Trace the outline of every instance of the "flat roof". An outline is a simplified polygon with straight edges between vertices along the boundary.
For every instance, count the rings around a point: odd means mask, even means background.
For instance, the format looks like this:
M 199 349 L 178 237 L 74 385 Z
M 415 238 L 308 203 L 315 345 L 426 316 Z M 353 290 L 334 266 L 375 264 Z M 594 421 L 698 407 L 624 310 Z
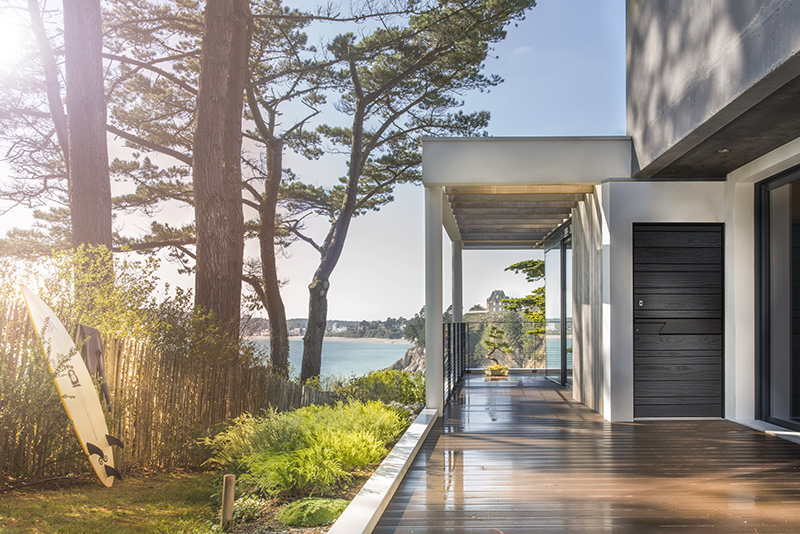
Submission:
M 570 217 L 572 209 L 588 194 L 592 194 L 595 185 L 609 178 L 629 178 L 631 174 L 631 141 L 629 137 L 550 137 L 498 138 L 473 137 L 469 138 L 423 138 L 423 184 L 430 187 L 443 186 L 445 195 L 444 225 L 451 240 L 460 241 L 465 249 L 502 249 L 539 248 L 546 236 Z

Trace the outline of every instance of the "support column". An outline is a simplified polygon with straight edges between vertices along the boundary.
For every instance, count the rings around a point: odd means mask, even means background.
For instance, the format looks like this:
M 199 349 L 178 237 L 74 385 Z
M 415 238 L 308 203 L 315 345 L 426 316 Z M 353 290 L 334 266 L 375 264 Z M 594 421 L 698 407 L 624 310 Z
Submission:
M 443 359 L 443 327 L 442 323 L 443 303 L 443 280 L 442 271 L 443 267 L 442 248 L 443 195 L 442 188 L 437 186 L 425 186 L 425 271 L 426 289 L 425 318 L 426 334 L 425 338 L 426 390 L 426 404 L 428 409 L 435 409 L 438 416 L 442 415 L 444 404 Z
M 454 241 L 452 244 L 452 258 L 451 262 L 452 274 L 452 294 L 453 316 L 453 322 L 458 323 L 463 322 L 463 289 L 462 266 L 462 255 L 463 245 L 461 241 Z

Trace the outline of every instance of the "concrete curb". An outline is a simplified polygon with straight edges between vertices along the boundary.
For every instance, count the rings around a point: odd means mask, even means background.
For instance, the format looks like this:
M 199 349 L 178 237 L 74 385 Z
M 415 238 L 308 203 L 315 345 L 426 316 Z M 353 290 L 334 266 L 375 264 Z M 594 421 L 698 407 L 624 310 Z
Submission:
M 370 534 L 384 511 L 437 419 L 436 410 L 426 408 L 418 416 L 385 459 L 330 529 L 327 534 Z

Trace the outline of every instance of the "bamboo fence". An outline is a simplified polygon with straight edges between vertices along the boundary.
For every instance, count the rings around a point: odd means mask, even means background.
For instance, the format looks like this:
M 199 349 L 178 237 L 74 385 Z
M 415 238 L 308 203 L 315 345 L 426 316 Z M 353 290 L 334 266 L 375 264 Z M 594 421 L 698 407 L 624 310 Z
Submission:
M 261 365 L 238 365 L 209 358 L 191 358 L 184 354 L 172 354 L 157 350 L 145 341 L 134 339 L 118 339 L 105 336 L 105 375 L 112 396 L 107 418 L 110 433 L 120 438 L 126 447 L 115 451 L 115 462 L 121 470 L 186 468 L 199 467 L 207 457 L 207 452 L 197 443 L 199 439 L 214 433 L 234 418 L 244 413 L 256 414 L 271 408 L 284 411 L 314 404 L 330 404 L 339 400 L 334 395 L 300 385 L 270 373 Z M 23 306 L 10 306 L 0 303 L 0 378 L 4 387 L 0 394 L 0 475 L 3 479 L 38 478 L 88 470 L 88 464 L 82 457 L 80 447 L 62 410 L 54 386 L 42 387 L 40 377 L 38 389 L 50 392 L 52 399 L 44 399 L 41 406 L 30 405 L 30 409 L 21 409 L 18 402 L 12 415 L 12 403 L 25 400 L 27 388 L 35 387 L 36 375 L 48 380 L 44 357 L 38 354 L 39 346 Z

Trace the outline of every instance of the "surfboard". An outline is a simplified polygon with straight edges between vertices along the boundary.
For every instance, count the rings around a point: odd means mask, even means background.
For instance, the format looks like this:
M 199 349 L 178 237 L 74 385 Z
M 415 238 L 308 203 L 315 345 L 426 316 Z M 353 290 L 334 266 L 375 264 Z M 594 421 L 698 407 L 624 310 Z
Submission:
M 98 396 L 87 368 L 69 333 L 50 308 L 36 295 L 25 287 L 20 287 L 26 302 L 29 314 L 48 358 L 48 362 L 51 372 L 56 373 L 60 362 L 64 362 L 64 370 L 55 377 L 54 381 L 67 414 L 72 421 L 74 430 L 97 476 L 106 487 L 111 487 L 115 479 L 121 480 L 121 475 L 114 466 L 112 446 L 122 446 L 121 440 L 109 434 L 104 414 Z

